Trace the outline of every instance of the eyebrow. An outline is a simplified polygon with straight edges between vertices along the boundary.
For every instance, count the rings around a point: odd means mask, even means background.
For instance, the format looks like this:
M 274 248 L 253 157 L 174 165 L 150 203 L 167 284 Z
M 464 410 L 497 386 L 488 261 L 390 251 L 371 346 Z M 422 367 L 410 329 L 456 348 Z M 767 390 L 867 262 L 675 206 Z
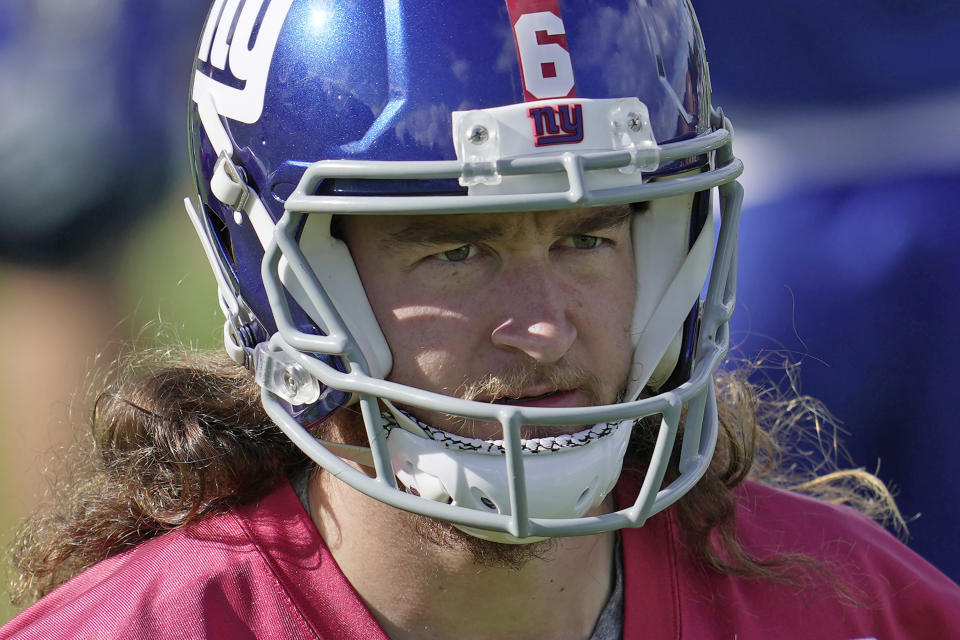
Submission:
M 641 210 L 632 205 L 628 207 L 602 207 L 586 215 L 570 218 L 558 227 L 557 235 L 565 237 L 567 236 L 586 235 L 620 226 L 629 220 L 633 214 Z
M 481 222 L 457 220 L 457 216 L 444 216 L 442 219 L 434 216 L 424 216 L 389 234 L 382 238 L 379 243 L 383 250 L 394 249 L 402 245 L 415 245 L 428 246 L 479 243 L 498 238 L 506 234 L 505 226 L 493 215 Z M 619 226 L 629 220 L 634 213 L 645 210 L 646 203 L 626 207 L 601 207 L 568 219 L 556 229 L 556 234 L 563 237 L 589 234 Z
M 454 216 L 445 216 L 441 217 L 430 216 L 413 221 L 400 229 L 386 235 L 380 242 L 381 248 L 387 249 L 396 247 L 400 245 L 418 245 L 431 246 L 436 245 L 481 242 L 495 238 L 502 234 L 502 225 L 496 222 L 488 223 L 465 223 Z

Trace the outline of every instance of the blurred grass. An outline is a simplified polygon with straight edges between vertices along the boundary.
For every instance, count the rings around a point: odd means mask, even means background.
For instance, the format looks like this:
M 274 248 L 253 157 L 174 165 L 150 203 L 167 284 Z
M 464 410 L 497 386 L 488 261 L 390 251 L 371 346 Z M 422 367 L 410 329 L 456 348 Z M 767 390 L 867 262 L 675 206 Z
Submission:
M 121 308 L 130 312 L 124 323 L 129 325 L 131 338 L 148 346 L 159 337 L 166 345 L 173 339 L 200 348 L 213 348 L 222 346 L 222 316 L 217 302 L 215 282 L 194 230 L 184 210 L 181 197 L 176 195 L 162 205 L 131 237 L 120 267 L 119 288 Z M 185 187 L 177 193 L 189 193 Z
M 184 183 L 169 198 L 158 205 L 129 236 L 127 242 L 115 257 L 107 257 L 111 265 L 106 275 L 113 280 L 122 316 L 117 318 L 117 338 L 145 348 L 175 341 L 198 348 L 218 348 L 222 343 L 222 317 L 217 303 L 215 283 L 194 230 L 183 209 L 181 194 L 189 194 L 190 188 Z M 0 487 L 0 549 L 7 550 L 18 522 L 17 487 Z M 8 595 L 9 557 L 4 552 L 0 586 L 0 625 L 18 613 L 10 604 Z M 42 460 L 48 458 L 49 452 L 21 452 Z M 81 429 L 86 425 L 74 422 L 72 428 Z M 57 469 L 55 458 L 50 469 Z M 77 392 L 82 396 L 87 390 L 81 389 Z

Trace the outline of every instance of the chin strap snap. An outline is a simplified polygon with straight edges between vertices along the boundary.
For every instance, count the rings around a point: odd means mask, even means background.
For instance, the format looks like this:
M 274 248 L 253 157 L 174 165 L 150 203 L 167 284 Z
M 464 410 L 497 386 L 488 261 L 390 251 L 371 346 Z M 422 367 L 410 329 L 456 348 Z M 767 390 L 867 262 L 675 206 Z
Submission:
M 214 166 L 210 181 L 211 191 L 216 198 L 235 211 L 243 211 L 249 197 L 249 191 L 241 171 L 233 162 L 225 151 L 221 151 L 219 156 Z

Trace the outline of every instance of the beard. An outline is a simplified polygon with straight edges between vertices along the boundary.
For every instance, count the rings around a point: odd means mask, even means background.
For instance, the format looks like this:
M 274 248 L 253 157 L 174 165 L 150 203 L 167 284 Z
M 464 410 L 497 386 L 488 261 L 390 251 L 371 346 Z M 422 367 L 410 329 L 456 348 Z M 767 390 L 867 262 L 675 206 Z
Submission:
M 518 571 L 533 559 L 546 559 L 556 547 L 556 539 L 542 540 L 526 544 L 512 544 L 497 542 L 476 537 L 457 528 L 451 523 L 412 512 L 406 512 L 405 515 L 411 528 L 419 539 L 421 548 L 425 550 L 449 551 L 468 554 L 478 568 L 486 569 L 499 568 Z M 360 446 L 368 446 L 362 416 L 355 408 L 349 407 L 342 410 L 315 429 L 313 434 L 318 438 Z M 315 467 L 311 475 L 326 473 L 321 467 Z M 404 491 L 404 485 L 398 481 L 398 487 Z M 373 475 L 372 470 L 367 470 L 368 475 Z
M 558 547 L 557 538 L 518 544 L 503 543 L 476 537 L 461 530 L 451 523 L 412 512 L 407 513 L 411 527 L 419 539 L 421 548 L 469 554 L 477 568 L 494 568 L 518 571 L 531 561 L 548 559 Z M 490 401 L 494 399 L 519 397 L 525 389 L 548 383 L 558 390 L 579 389 L 586 400 L 585 406 L 596 406 L 618 402 L 622 390 L 604 392 L 598 376 L 579 368 L 562 362 L 546 366 L 528 363 L 461 385 L 455 396 L 468 400 Z M 318 438 L 360 446 L 369 446 L 362 416 L 356 407 L 348 407 L 341 410 L 313 431 Z M 492 430 L 500 437 L 500 425 L 444 414 L 423 415 L 414 408 L 403 408 L 434 427 L 468 437 L 489 438 Z M 523 426 L 522 438 L 554 436 L 562 432 L 574 432 L 584 427 L 561 427 L 546 425 Z M 405 489 L 398 480 L 399 489 Z
M 421 542 L 421 548 L 428 551 L 432 548 L 442 551 L 451 551 L 469 554 L 476 567 L 484 569 L 504 569 L 519 571 L 531 560 L 547 560 L 557 547 L 557 540 L 553 538 L 522 544 L 512 544 L 497 542 L 476 537 L 458 529 L 453 524 L 410 512 L 415 530 Z
M 566 389 L 579 389 L 587 396 L 588 404 L 599 404 L 602 396 L 601 388 L 602 384 L 596 374 L 562 361 L 555 364 L 545 365 L 534 362 L 519 364 L 494 374 L 489 374 L 473 382 L 466 382 L 458 388 L 456 396 L 466 400 L 488 401 L 495 399 L 518 398 L 526 388 L 546 383 L 559 390 Z

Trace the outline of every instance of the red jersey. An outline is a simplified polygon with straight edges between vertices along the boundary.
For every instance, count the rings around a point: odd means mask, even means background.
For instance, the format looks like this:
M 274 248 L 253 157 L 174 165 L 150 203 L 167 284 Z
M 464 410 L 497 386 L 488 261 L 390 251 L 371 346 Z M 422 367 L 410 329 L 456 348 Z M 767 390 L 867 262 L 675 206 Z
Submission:
M 694 562 L 681 545 L 677 520 L 670 509 L 650 519 L 643 528 L 622 531 L 625 639 L 850 640 L 875 638 L 879 640 L 960 638 L 960 588 L 876 525 L 849 510 L 747 482 L 738 492 L 738 527 L 744 547 L 760 557 L 786 552 L 804 553 L 820 561 L 848 586 L 861 605 L 843 601 L 827 578 L 817 572 L 801 587 L 724 576 Z M 262 499 L 148 541 L 92 567 L 36 603 L 0 630 L 1 640 L 91 638 L 138 640 L 208 639 L 278 639 L 369 640 L 387 638 L 340 570 L 290 486 L 285 484 Z M 618 488 L 623 504 L 636 489 L 629 477 Z

